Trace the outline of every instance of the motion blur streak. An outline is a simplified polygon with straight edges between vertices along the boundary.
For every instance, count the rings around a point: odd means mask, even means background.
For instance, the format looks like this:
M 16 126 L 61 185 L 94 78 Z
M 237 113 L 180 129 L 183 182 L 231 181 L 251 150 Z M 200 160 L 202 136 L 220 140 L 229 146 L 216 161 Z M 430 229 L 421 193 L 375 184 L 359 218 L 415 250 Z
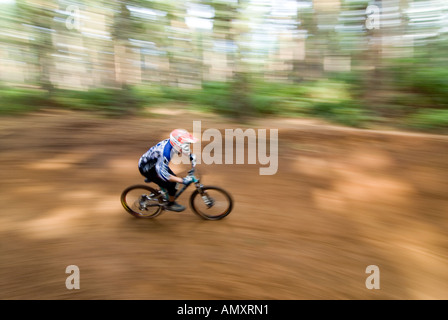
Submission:
M 448 299 L 448 263 L 448 196 L 448 2 L 444 0 L 297 0 L 152 0 L 0 0 L 0 260 L 0 299 Z M 202 221 L 189 208 L 183 213 L 167 212 L 153 220 L 132 218 L 120 205 L 120 193 L 128 185 L 144 183 L 136 165 L 140 156 L 152 145 L 168 137 L 170 131 L 181 126 L 192 132 L 195 121 L 201 121 L 201 135 L 225 138 L 226 132 L 254 132 L 266 148 L 265 152 L 249 153 L 247 138 L 234 149 L 235 162 L 225 163 L 227 152 L 206 154 L 224 160 L 221 164 L 204 161 L 197 166 L 203 184 L 221 186 L 231 193 L 236 204 L 231 214 L 221 221 Z M 68 290 L 66 267 L 78 266 L 81 289 Z M 380 289 L 366 287 L 368 265 L 379 269 Z M 188 164 L 178 163 L 171 167 L 181 178 L 188 172 Z M 178 201 L 188 206 L 189 190 Z M 260 169 L 272 169 L 267 175 L 260 174 Z M 211 139 L 197 145 L 206 148 Z M 239 164 L 237 156 L 246 156 Z
M 300 120 L 291 123 L 282 119 L 269 119 L 269 124 L 279 128 L 279 169 L 276 175 L 260 176 L 257 167 L 249 165 L 197 165 L 204 183 L 225 186 L 234 196 L 236 207 L 229 217 L 216 223 L 203 222 L 189 210 L 181 214 L 165 213 L 154 220 L 138 220 L 127 214 L 120 205 L 119 194 L 129 184 L 143 182 L 136 169 L 136 159 L 147 146 L 165 137 L 170 131 L 170 120 L 149 118 L 104 119 L 82 112 L 49 112 L 0 120 L 1 135 L 0 198 L 3 204 L 0 227 L 2 264 L 0 269 L 1 299 L 94 299 L 98 298 L 115 299 L 359 299 L 443 299 L 447 297 L 446 213 L 447 161 L 448 140 L 442 136 L 421 135 L 347 129 Z M 74 293 L 65 288 L 65 268 L 73 263 L 80 268 L 82 287 Z M 381 289 L 374 292 L 365 288 L 365 268 L 373 263 L 381 269 Z M 208 115 L 204 125 L 224 131 L 221 117 Z M 185 109 L 181 116 L 190 123 L 198 116 Z M 186 172 L 189 166 L 180 164 L 172 168 L 178 173 Z M 267 127 L 266 120 L 259 119 L 255 124 Z M 179 202 L 187 204 L 187 194 Z

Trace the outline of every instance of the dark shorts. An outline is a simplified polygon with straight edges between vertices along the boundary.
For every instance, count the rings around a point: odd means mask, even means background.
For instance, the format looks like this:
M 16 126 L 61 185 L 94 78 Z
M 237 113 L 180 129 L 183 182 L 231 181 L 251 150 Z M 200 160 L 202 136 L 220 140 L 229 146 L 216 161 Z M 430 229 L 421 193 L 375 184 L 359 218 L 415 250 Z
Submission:
M 139 166 L 139 170 L 142 176 L 143 176 L 152 182 L 163 188 L 167 190 L 167 191 L 170 196 L 174 196 L 176 193 L 176 182 L 173 182 L 165 181 L 159 177 L 154 166 L 146 172 L 141 168 Z M 176 176 L 170 169 L 168 170 L 169 174 Z

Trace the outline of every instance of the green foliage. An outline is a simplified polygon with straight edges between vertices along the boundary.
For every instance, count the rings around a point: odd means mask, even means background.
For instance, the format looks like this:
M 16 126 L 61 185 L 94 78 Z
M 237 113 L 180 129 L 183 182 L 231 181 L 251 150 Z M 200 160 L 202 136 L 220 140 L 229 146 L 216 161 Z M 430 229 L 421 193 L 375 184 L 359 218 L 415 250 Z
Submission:
M 194 95 L 193 101 L 194 103 L 204 107 L 210 111 L 220 113 L 218 114 L 230 115 L 232 111 L 231 92 L 231 88 L 230 83 L 224 82 L 204 82 L 202 88 L 202 89 Z
M 165 93 L 162 87 L 153 85 L 142 85 L 140 86 L 135 86 L 131 87 L 131 94 L 144 106 L 149 106 L 166 102 L 171 100 Z
M 193 102 L 202 106 L 207 106 L 208 111 L 216 112 L 220 114 L 231 116 L 276 114 L 281 113 L 281 108 L 282 100 L 279 95 L 271 94 L 273 92 L 279 93 L 281 92 L 269 88 L 268 84 L 259 84 L 247 83 L 245 86 L 238 82 L 205 82 L 200 92 L 195 93 Z
M 281 112 L 282 108 L 282 102 L 278 97 L 267 95 L 257 94 L 255 94 L 249 97 L 252 105 L 254 109 L 257 113 L 262 115 L 269 114 L 277 114 Z
M 0 114 L 16 114 L 36 110 L 43 107 L 55 107 L 98 112 L 110 116 L 138 113 L 141 107 L 149 107 L 167 102 L 182 102 L 205 111 L 232 117 L 238 117 L 246 115 L 259 116 L 270 115 L 316 117 L 347 126 L 362 127 L 383 118 L 385 123 L 404 126 L 418 130 L 442 132 L 448 130 L 448 110 L 445 103 L 446 97 L 442 94 L 447 88 L 445 70 L 436 71 L 438 79 L 434 79 L 434 70 L 421 71 L 414 76 L 429 80 L 420 87 L 420 92 L 399 90 L 384 102 L 368 108 L 356 94 L 360 84 L 352 77 L 336 77 L 325 80 L 303 82 L 296 84 L 271 83 L 257 80 L 247 81 L 243 86 L 241 82 L 204 82 L 202 88 L 189 89 L 165 86 L 147 85 L 128 87 L 121 89 L 94 89 L 86 91 L 62 90 L 54 90 L 50 93 L 44 90 L 0 87 Z M 416 79 L 405 79 L 410 82 L 405 88 L 415 84 Z M 434 103 L 438 98 L 440 103 Z
M 59 90 L 54 92 L 52 96 L 52 101 L 57 105 L 66 108 L 78 110 L 90 110 L 103 113 L 107 115 L 117 115 L 134 113 L 142 104 L 142 99 L 137 96 L 130 88 L 126 87 L 122 89 L 95 89 L 84 91 Z
M 345 125 L 356 127 L 363 127 L 366 122 L 370 119 L 369 115 L 366 110 L 352 101 L 342 101 L 337 103 L 325 102 L 317 103 L 312 106 L 311 112 L 314 116 L 321 117 L 333 122 Z
M 430 109 L 423 109 L 425 110 L 420 110 L 408 117 L 405 122 L 409 126 L 413 128 L 429 130 L 448 129 L 448 110 Z
M 164 99 L 169 100 L 184 102 L 190 102 L 194 100 L 195 93 L 197 92 L 196 90 L 192 89 L 183 88 L 167 86 L 162 86 L 161 88 L 160 86 L 161 93 L 160 97 Z
M 117 115 L 133 113 L 145 103 L 145 98 L 148 99 L 148 96 L 144 96 L 136 89 L 128 87 L 120 90 L 116 89 L 94 89 L 87 91 L 63 90 L 54 90 L 51 94 L 46 91 L 26 88 L 18 88 L 0 87 L 0 114 L 18 114 L 37 110 L 47 107 L 52 107 L 99 112 L 108 115 Z
M 0 114 L 18 114 L 33 111 L 50 104 L 50 100 L 47 92 L 43 90 L 39 90 L 23 88 L 18 88 L 0 87 Z
M 448 68 L 436 65 L 426 65 L 420 56 L 419 58 L 398 59 L 392 63 L 392 66 L 389 71 L 396 89 L 411 96 L 411 101 L 406 101 L 406 105 L 411 105 L 418 108 L 448 108 L 448 79 Z
M 429 96 L 436 105 L 443 107 L 448 107 L 448 69 L 444 68 L 433 68 L 429 69 L 422 69 L 415 72 L 413 79 L 413 85 L 414 89 L 419 91 L 423 94 Z

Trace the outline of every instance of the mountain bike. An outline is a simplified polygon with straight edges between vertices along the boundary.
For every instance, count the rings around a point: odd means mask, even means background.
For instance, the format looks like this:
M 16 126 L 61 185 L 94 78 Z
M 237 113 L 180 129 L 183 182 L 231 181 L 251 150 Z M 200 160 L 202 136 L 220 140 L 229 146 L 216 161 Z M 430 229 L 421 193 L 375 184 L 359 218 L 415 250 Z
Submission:
M 193 183 L 196 189 L 191 195 L 189 201 L 192 211 L 200 217 L 206 220 L 219 220 L 229 215 L 233 208 L 233 200 L 230 194 L 222 188 L 214 186 L 205 186 L 200 183 L 200 179 L 195 176 L 196 169 L 194 165 L 188 172 L 188 175 L 193 177 L 195 182 L 178 188 L 175 196 L 175 200 Z M 121 203 L 125 210 L 136 218 L 155 218 L 164 212 L 169 198 L 167 191 L 165 189 L 158 186 L 154 188 L 147 185 L 132 185 L 123 190 L 121 197 Z M 150 183 L 149 179 L 145 179 L 145 182 Z

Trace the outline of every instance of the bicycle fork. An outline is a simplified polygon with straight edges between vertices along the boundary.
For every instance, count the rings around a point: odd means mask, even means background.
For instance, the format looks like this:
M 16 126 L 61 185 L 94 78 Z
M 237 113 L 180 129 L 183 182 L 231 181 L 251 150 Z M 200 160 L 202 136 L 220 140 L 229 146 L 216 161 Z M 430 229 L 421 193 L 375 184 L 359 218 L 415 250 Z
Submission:
M 195 185 L 201 197 L 205 204 L 206 204 L 207 208 L 211 208 L 213 206 L 214 202 L 214 200 L 210 197 L 208 196 L 207 192 L 203 190 L 203 185 L 198 182 L 196 182 Z

